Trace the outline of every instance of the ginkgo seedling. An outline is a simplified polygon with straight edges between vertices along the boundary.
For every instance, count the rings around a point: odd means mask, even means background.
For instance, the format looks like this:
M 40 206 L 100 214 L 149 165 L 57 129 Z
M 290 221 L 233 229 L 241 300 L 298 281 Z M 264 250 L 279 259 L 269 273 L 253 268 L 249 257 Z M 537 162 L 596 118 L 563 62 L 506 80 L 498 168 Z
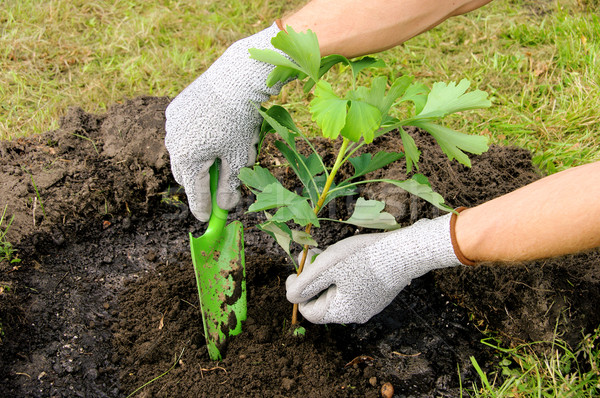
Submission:
M 417 170 L 421 154 L 414 140 L 403 128 L 413 125 L 431 134 L 448 157 L 470 167 L 470 160 L 466 153 L 480 154 L 488 150 L 487 137 L 464 134 L 439 124 L 442 119 L 458 112 L 488 107 L 492 104 L 481 90 L 467 91 L 470 85 L 468 80 L 447 83 L 437 82 L 430 89 L 410 76 L 401 76 L 391 82 L 384 76 L 373 77 L 369 86 L 357 85 L 357 76 L 363 69 L 383 65 L 381 61 L 371 57 L 350 60 L 340 55 L 321 57 L 317 37 L 313 32 L 295 32 L 290 26 L 272 39 L 273 46 L 280 51 L 250 49 L 251 58 L 276 65 L 266 82 L 269 86 L 294 79 L 305 80 L 304 93 L 312 98 L 309 105 L 310 117 L 316 124 L 321 135 L 333 141 L 342 139 L 334 164 L 327 164 L 306 135 L 296 126 L 291 115 L 283 106 L 277 105 L 258 109 L 264 119 L 261 137 L 269 133 L 276 133 L 282 139 L 275 142 L 276 147 L 285 158 L 303 186 L 302 193 L 292 192 L 283 186 L 269 170 L 258 165 L 241 170 L 239 177 L 256 196 L 256 200 L 248 209 L 252 212 L 265 212 L 266 220 L 257 227 L 272 236 L 289 256 L 298 273 L 302 273 L 309 246 L 318 246 L 311 234 L 312 228 L 320 226 L 320 221 L 329 220 L 320 216 L 321 210 L 333 199 L 356 194 L 358 185 L 374 182 L 383 182 L 395 185 L 445 211 L 453 211 L 444 202 L 444 197 L 433 191 L 425 175 L 416 173 L 406 180 L 381 179 L 375 180 L 364 179 L 365 175 L 402 159 L 406 162 L 407 172 Z M 346 220 L 340 221 L 362 227 L 388 230 L 398 228 L 395 218 L 384 210 L 385 202 L 358 198 L 352 215 Z M 400 134 L 404 151 L 356 154 L 357 150 L 377 138 L 387 133 Z M 352 79 L 352 87 L 341 94 L 326 79 L 329 70 L 338 63 L 344 64 Z M 353 166 L 354 175 L 339 181 L 335 178 L 341 167 L 348 162 Z M 303 252 L 298 265 L 291 253 L 292 241 L 302 246 Z M 300 153 L 296 144 L 297 139 L 305 141 L 312 152 L 308 157 Z M 297 307 L 295 304 L 291 324 L 297 324 Z M 409 116 L 401 118 L 395 117 L 400 108 Z

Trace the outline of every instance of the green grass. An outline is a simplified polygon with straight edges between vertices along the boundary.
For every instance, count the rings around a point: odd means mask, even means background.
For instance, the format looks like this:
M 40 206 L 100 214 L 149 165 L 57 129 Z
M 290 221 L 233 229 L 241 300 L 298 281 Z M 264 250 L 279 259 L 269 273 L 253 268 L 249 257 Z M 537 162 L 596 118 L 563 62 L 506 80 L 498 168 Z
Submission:
M 232 42 L 266 27 L 276 18 L 304 3 L 299 0 L 280 2 L 269 0 L 232 0 L 199 2 L 195 0 L 46 0 L 5 0 L 0 18 L 0 138 L 7 139 L 39 133 L 57 127 L 59 118 L 69 106 L 80 106 L 90 112 L 100 112 L 112 104 L 140 95 L 174 96 L 211 64 Z M 430 85 L 437 80 L 459 80 L 466 76 L 477 87 L 491 93 L 495 107 L 453 120 L 453 126 L 463 131 L 487 134 L 497 143 L 518 145 L 530 149 L 544 168 L 553 171 L 600 159 L 600 111 L 599 81 L 600 71 L 600 22 L 596 12 L 590 12 L 590 7 L 597 7 L 597 0 L 562 0 L 555 2 L 542 2 L 498 0 L 480 10 L 450 20 L 429 32 L 412 39 L 402 46 L 380 54 L 389 66 L 377 72 L 392 75 L 409 72 Z M 307 105 L 287 87 L 282 98 L 301 114 Z
M 91 1 L 85 0 L 5 0 L 0 15 L 0 137 L 4 139 L 33 134 L 57 127 L 59 117 L 70 106 L 80 106 L 87 111 L 98 112 L 113 104 L 138 95 L 174 96 L 214 61 L 230 43 L 267 26 L 282 13 L 280 1 L 230 1 L 199 2 L 194 0 L 171 1 L 167 0 L 136 1 L 132 0 Z
M 538 342 L 520 345 L 513 348 L 503 348 L 495 339 L 485 339 L 483 343 L 496 349 L 500 360 L 499 371 L 485 374 L 476 359 L 472 357 L 471 360 L 480 377 L 480 383 L 476 384 L 469 390 L 464 390 L 465 395 L 485 398 L 520 397 L 597 397 L 600 393 L 600 350 L 597 345 L 600 341 L 600 328 L 592 334 L 586 335 L 576 349 L 572 349 L 565 343 L 559 339 L 549 342 Z
M 394 51 L 399 66 L 412 73 L 432 81 L 436 79 L 455 80 L 466 77 L 491 94 L 494 101 L 494 108 L 456 122 L 462 130 L 491 134 L 496 142 L 521 146 L 530 149 L 536 156 L 536 161 L 552 171 L 600 159 L 597 149 L 600 141 L 600 95 L 600 20 L 596 13 L 584 12 L 573 2 L 563 1 L 540 4 L 543 9 L 519 5 L 523 2 L 500 2 L 493 3 L 474 13 L 448 21 L 445 25 L 432 31 L 427 37 L 423 36 L 414 39 L 405 46 Z
M 7 213 L 6 213 L 8 205 L 5 205 L 0 215 L 0 262 L 6 261 L 9 263 L 13 263 L 20 262 L 16 255 L 16 251 L 13 247 L 11 243 L 5 238 L 10 228 L 14 218 L 14 216 L 10 218 L 10 220 L 7 219 Z

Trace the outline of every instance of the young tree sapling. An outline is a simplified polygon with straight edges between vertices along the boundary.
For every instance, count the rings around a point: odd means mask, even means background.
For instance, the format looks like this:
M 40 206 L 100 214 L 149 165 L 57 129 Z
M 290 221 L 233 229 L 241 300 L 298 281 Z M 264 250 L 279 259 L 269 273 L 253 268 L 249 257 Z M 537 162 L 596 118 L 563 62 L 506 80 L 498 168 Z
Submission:
M 404 158 L 408 173 L 417 170 L 421 154 L 412 137 L 403 128 L 407 126 L 416 126 L 431 134 L 448 157 L 470 167 L 470 161 L 465 152 L 479 155 L 488 149 L 487 138 L 461 133 L 439 124 L 444 117 L 463 111 L 487 107 L 491 105 L 485 92 L 478 90 L 466 92 L 470 85 L 468 80 L 447 83 L 437 82 L 430 89 L 410 76 L 401 76 L 389 82 L 385 76 L 374 77 L 368 86 L 357 85 L 357 75 L 366 68 L 383 65 L 381 61 L 371 57 L 350 60 L 340 55 L 321 57 L 317 37 L 312 31 L 296 32 L 289 26 L 286 32 L 281 32 L 271 40 L 273 45 L 279 51 L 250 49 L 251 58 L 276 65 L 266 82 L 270 86 L 293 79 L 304 80 L 304 93 L 311 98 L 309 110 L 320 134 L 332 140 L 342 139 L 334 164 L 327 165 L 306 134 L 297 127 L 288 111 L 279 105 L 258 109 L 264 119 L 261 141 L 265 134 L 274 132 L 282 139 L 274 142 L 304 187 L 300 194 L 288 190 L 266 169 L 258 165 L 241 170 L 239 177 L 256 196 L 256 200 L 248 209 L 252 212 L 264 212 L 266 220 L 258 225 L 260 229 L 273 237 L 289 256 L 299 274 L 303 270 L 309 246 L 318 246 L 311 234 L 313 227 L 319 227 L 324 218 L 319 213 L 332 199 L 356 194 L 358 185 L 374 182 L 383 182 L 395 185 L 445 211 L 453 211 L 439 194 L 433 191 L 426 177 L 417 173 L 404 181 L 389 179 L 365 180 L 364 175 Z M 388 230 L 399 227 L 393 216 L 383 211 L 385 204 L 379 201 L 358 198 L 353 214 L 344 222 L 364 227 Z M 356 151 L 376 138 L 391 132 L 401 136 L 404 151 L 368 153 L 356 156 Z M 352 87 L 339 94 L 326 79 L 327 72 L 336 64 L 342 64 L 351 75 Z M 354 174 L 350 177 L 337 182 L 336 176 L 341 167 L 348 162 L 353 166 Z M 291 253 L 291 241 L 303 246 L 303 253 L 297 265 Z M 303 140 L 312 151 L 308 157 L 300 153 L 295 140 Z M 292 325 L 297 323 L 297 305 L 293 306 Z

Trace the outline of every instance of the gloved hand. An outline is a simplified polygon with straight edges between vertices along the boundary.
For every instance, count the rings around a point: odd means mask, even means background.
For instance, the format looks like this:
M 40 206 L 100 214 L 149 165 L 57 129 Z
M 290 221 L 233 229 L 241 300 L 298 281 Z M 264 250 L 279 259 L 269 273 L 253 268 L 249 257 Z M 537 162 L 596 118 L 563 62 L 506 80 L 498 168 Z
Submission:
M 311 323 L 364 323 L 384 309 L 410 281 L 434 269 L 460 265 L 452 243 L 450 222 L 452 213 L 437 218 L 421 220 L 411 226 L 390 232 L 374 234 L 357 235 L 336 243 L 317 256 L 312 263 L 308 263 L 313 256 L 309 253 L 303 272 L 298 276 L 293 274 L 286 280 L 287 298 L 290 302 L 299 304 L 299 312 Z
M 185 187 L 191 212 L 201 221 L 208 221 L 211 210 L 209 167 L 220 157 L 221 163 L 217 193 L 217 203 L 221 208 L 230 210 L 238 203 L 240 196 L 238 175 L 241 168 L 252 165 L 255 161 L 258 136 L 262 119 L 255 107 L 279 92 L 283 84 L 278 84 L 270 88 L 266 86 L 266 79 L 275 66 L 251 59 L 248 50 L 252 48 L 274 49 L 270 41 L 281 30 L 274 25 L 254 35 L 235 42 L 199 77 L 176 97 L 166 109 L 166 147 L 170 154 L 172 171 L 176 181 Z

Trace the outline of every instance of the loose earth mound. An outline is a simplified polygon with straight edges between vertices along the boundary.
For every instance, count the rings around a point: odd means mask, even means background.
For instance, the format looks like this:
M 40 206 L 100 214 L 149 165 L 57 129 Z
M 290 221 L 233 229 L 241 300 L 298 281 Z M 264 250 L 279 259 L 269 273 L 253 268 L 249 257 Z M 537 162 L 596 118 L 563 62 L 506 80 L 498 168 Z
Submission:
M 145 97 L 112 107 L 106 114 L 95 115 L 71 108 L 58 130 L 30 138 L 0 143 L 0 206 L 7 206 L 7 216 L 15 218 L 7 236 L 22 262 L 0 262 L 0 395 L 13 397 L 120 397 L 129 395 L 149 397 L 280 396 L 292 397 L 377 396 L 383 383 L 391 382 L 398 396 L 457 396 L 460 383 L 467 386 L 478 379 L 469 359 L 473 355 L 485 370 L 497 360 L 492 349 L 480 343 L 483 328 L 498 332 L 506 344 L 551 339 L 557 333 L 572 345 L 600 324 L 600 271 L 598 251 L 520 265 L 462 267 L 434 272 L 412 282 L 386 310 L 364 325 L 304 325 L 307 330 L 305 338 L 292 337 L 289 328 L 291 306 L 285 299 L 284 281 L 293 269 L 272 239 L 254 228 L 258 215 L 244 213 L 252 198 L 246 190 L 244 202 L 230 215 L 244 222 L 249 303 L 245 332 L 230 342 L 225 360 L 211 363 L 206 352 L 187 237 L 189 231 L 199 236 L 206 227 L 189 213 L 184 192 L 173 180 L 164 143 L 164 112 L 169 99 Z M 420 169 L 451 206 L 473 206 L 541 178 L 526 150 L 493 146 L 488 153 L 473 158 L 471 170 L 449 161 L 427 135 L 411 131 L 424 155 Z M 388 186 L 371 185 L 361 195 L 387 201 L 387 209 L 404 225 L 440 215 L 431 205 Z M 286 186 L 294 187 L 291 173 L 268 140 L 259 160 L 264 167 L 272 166 Z M 322 248 L 360 231 L 342 224 L 326 224 L 316 237 Z M 374 142 L 367 151 L 398 150 L 401 141 L 393 135 Z M 328 208 L 330 218 L 343 218 L 352 210 L 353 202 L 342 199 Z M 372 175 L 403 179 L 406 169 L 399 163 Z M 333 153 L 326 140 L 316 143 L 326 153 Z

